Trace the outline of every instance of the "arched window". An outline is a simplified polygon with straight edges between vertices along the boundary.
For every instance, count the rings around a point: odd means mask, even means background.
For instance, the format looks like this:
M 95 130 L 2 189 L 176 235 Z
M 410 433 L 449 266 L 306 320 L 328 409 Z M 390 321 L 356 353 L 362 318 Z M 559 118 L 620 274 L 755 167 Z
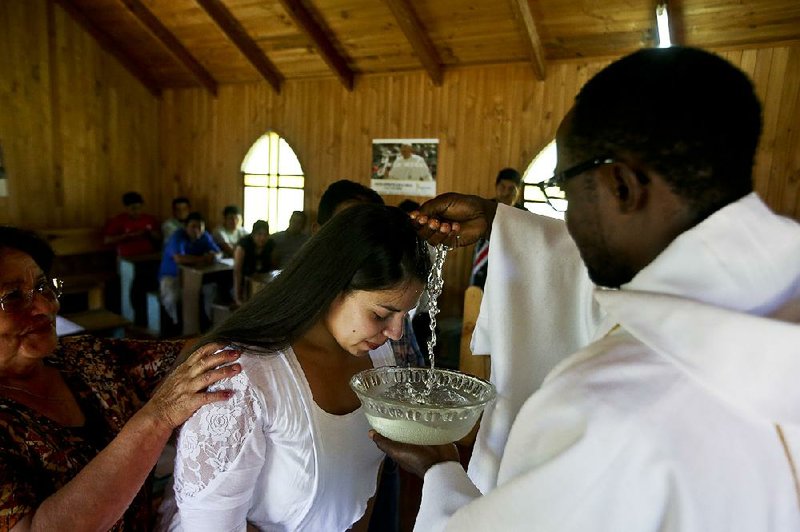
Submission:
M 564 213 L 567 203 L 562 192 L 557 188 L 550 188 L 543 190 L 541 183 L 549 179 L 553 176 L 557 160 L 557 150 L 555 140 L 553 140 L 535 157 L 523 175 L 523 196 L 524 206 L 532 212 L 564 220 Z
M 244 188 L 244 227 L 249 231 L 256 220 L 263 219 L 269 223 L 270 232 L 282 231 L 288 227 L 290 217 L 293 211 L 304 209 L 304 173 L 296 155 L 287 142 L 275 132 L 269 131 L 258 139 L 251 147 L 244 159 L 241 166 Z

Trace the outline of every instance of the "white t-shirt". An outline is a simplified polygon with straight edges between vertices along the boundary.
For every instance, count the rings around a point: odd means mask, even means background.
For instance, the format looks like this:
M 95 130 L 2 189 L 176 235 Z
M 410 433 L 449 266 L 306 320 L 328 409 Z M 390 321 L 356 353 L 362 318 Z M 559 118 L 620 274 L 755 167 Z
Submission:
M 234 248 L 238 243 L 241 238 L 249 234 L 247 230 L 243 227 L 236 227 L 233 231 L 229 231 L 223 226 L 217 226 L 213 232 L 213 238 L 218 244 L 225 243 Z
M 245 530 L 247 521 L 261 530 L 291 530 L 332 531 L 345 530 L 364 515 L 368 500 L 375 492 L 378 470 L 384 455 L 367 436 L 369 426 L 362 407 L 346 415 L 333 415 L 324 411 L 314 402 L 309 385 L 292 349 L 288 348 L 271 356 L 245 352 L 240 359 L 242 371 L 233 378 L 220 381 L 214 388 L 235 390 L 230 401 L 206 405 L 184 424 L 178 440 L 174 487 L 179 512 L 169 528 L 191 531 Z M 388 343 L 369 353 L 375 367 L 395 364 L 391 348 Z

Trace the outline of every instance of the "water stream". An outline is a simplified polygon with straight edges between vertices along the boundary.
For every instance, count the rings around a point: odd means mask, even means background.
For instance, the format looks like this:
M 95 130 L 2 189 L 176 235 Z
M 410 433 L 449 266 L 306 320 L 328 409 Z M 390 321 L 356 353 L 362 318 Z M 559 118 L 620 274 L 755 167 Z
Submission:
M 436 317 L 439 312 L 438 299 L 443 289 L 443 266 L 448 252 L 450 248 L 442 243 L 434 247 L 434 256 L 432 266 L 428 276 L 426 287 L 426 293 L 429 305 L 430 325 L 431 336 L 427 343 L 427 347 L 430 360 L 430 370 L 435 369 L 435 357 L 434 348 L 437 342 L 436 331 L 437 322 Z
M 466 399 L 453 391 L 442 387 L 434 388 L 435 380 L 435 357 L 434 348 L 437 343 L 436 328 L 437 322 L 436 317 L 439 312 L 438 299 L 443 289 L 443 266 L 448 252 L 451 248 L 443 244 L 435 246 L 431 269 L 428 276 L 425 291 L 428 301 L 428 306 L 430 318 L 430 338 L 427 342 L 427 348 L 430 361 L 430 367 L 421 382 L 399 382 L 391 385 L 381 392 L 382 396 L 409 403 L 424 405 L 454 406 L 464 404 Z

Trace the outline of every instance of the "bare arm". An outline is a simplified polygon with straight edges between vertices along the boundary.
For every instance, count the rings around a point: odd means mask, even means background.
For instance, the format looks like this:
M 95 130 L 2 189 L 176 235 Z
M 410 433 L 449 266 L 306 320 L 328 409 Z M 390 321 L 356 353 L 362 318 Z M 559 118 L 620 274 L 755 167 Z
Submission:
M 204 392 L 207 386 L 225 377 L 230 377 L 241 370 L 238 364 L 217 368 L 238 359 L 239 354 L 236 350 L 211 354 L 218 347 L 211 345 L 196 352 L 167 377 L 149 402 L 129 420 L 112 442 L 91 461 L 69 482 L 42 502 L 32 515 L 28 515 L 14 527 L 13 531 L 84 530 L 106 531 L 123 515 L 154 466 L 173 430 L 181 424 L 202 405 L 227 399 L 232 394 L 228 391 Z
M 234 248 L 226 242 L 222 241 L 217 241 L 217 245 L 219 246 L 222 251 L 224 255 L 228 257 L 233 256 L 234 252 Z
M 207 254 L 201 255 L 177 254 L 173 255 L 176 264 L 188 266 L 200 266 L 213 264 L 216 259 L 218 254 L 213 252 L 208 252 Z

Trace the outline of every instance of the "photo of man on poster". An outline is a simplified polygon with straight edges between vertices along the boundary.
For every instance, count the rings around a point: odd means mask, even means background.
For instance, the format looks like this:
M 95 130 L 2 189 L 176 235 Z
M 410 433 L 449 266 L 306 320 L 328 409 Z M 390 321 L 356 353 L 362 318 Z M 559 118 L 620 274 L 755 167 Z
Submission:
M 438 139 L 374 139 L 373 143 L 372 188 L 381 194 L 423 196 L 436 196 L 436 172 L 438 152 Z

